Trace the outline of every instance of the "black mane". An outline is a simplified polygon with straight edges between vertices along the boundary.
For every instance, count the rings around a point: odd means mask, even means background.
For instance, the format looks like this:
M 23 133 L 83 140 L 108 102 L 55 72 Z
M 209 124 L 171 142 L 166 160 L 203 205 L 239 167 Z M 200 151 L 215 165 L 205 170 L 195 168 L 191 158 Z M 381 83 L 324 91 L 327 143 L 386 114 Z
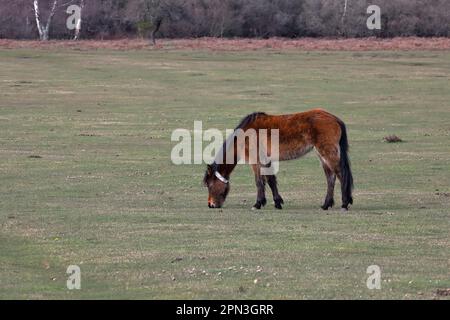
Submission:
M 257 117 L 260 116 L 267 115 L 266 113 L 262 112 L 256 112 L 252 113 L 243 118 L 239 124 L 235 129 L 235 130 L 244 128 L 251 123 L 256 120 Z
M 241 129 L 245 128 L 247 126 L 256 120 L 258 116 L 263 116 L 268 115 L 264 112 L 255 112 L 250 114 L 249 114 L 243 118 L 239 124 L 234 130 Z M 208 165 L 208 167 L 205 173 L 204 177 L 203 182 L 206 183 L 208 178 L 218 170 L 218 165 L 215 160 L 212 164 Z M 222 150 L 225 150 L 226 146 L 226 140 L 223 144 Z

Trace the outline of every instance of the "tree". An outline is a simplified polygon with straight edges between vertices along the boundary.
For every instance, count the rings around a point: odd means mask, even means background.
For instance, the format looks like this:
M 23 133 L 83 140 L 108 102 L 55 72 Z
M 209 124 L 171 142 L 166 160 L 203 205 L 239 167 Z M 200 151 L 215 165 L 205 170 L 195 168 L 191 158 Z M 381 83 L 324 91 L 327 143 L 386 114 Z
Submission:
M 184 3 L 176 1 L 152 0 L 144 0 L 143 3 L 144 10 L 143 11 L 143 16 L 141 20 L 144 22 L 150 22 L 151 27 L 151 31 L 150 35 L 151 39 L 151 42 L 154 46 L 156 43 L 156 34 L 160 29 L 164 21 L 175 21 L 180 19 L 183 15 L 183 7 Z
M 50 11 L 47 21 L 45 25 L 41 22 L 41 17 L 39 5 L 39 0 L 34 0 L 33 4 L 34 6 L 34 10 L 37 28 L 39 33 L 40 40 L 44 41 L 48 41 L 49 39 L 49 32 L 52 20 L 56 12 L 57 4 L 58 4 L 58 0 L 53 0 L 53 4 Z
M 85 1 L 84 0 L 80 0 L 80 10 L 78 19 L 76 23 L 75 31 L 74 40 L 78 40 L 81 31 L 82 17 L 83 10 L 85 5 Z
M 384 37 L 407 36 L 450 36 L 450 26 L 448 20 L 450 9 L 450 0 L 280 0 L 91 0 L 0 0 L 0 38 L 33 39 L 38 33 L 41 40 L 48 40 L 49 36 L 56 39 L 77 39 L 81 38 L 106 39 L 133 36 L 137 34 L 147 37 L 153 45 L 159 37 L 178 38 L 189 37 L 270 37 L 274 36 L 289 37 L 300 37 L 304 36 L 317 37 L 360 37 L 375 36 Z M 366 25 L 367 15 L 366 9 L 371 4 L 379 6 L 382 10 L 382 30 L 369 30 Z M 71 26 L 67 28 L 67 12 L 71 5 L 76 5 L 76 15 L 72 15 Z M 79 18 L 82 6 L 82 19 Z
M 341 19 L 341 27 L 344 34 L 345 34 L 345 27 L 346 19 L 348 4 L 348 0 L 344 0 L 344 6 L 343 13 Z

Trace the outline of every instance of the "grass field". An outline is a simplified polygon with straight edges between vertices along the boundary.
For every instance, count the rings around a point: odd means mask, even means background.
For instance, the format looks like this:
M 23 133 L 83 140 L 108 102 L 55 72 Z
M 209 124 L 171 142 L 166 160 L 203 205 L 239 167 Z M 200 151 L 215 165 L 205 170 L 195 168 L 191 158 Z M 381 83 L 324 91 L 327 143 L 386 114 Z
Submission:
M 47 49 L 0 49 L 0 299 L 32 299 L 125 298 L 160 299 L 171 298 L 236 299 L 242 298 L 333 299 L 417 299 L 449 298 L 437 295 L 437 290 L 450 288 L 450 51 L 311 52 L 291 50 L 268 50 L 229 52 L 198 50 L 136 50 L 132 51 Z M 303 111 L 320 105 L 347 122 L 355 182 L 354 205 L 347 214 L 337 208 L 324 213 L 320 208 L 326 189 L 325 179 L 317 157 L 312 153 L 299 160 L 283 162 L 278 176 L 280 192 L 285 200 L 284 210 L 276 211 L 270 202 L 261 212 L 250 211 L 256 196 L 253 177 L 248 166 L 240 166 L 231 177 L 231 191 L 223 210 L 207 209 L 207 192 L 201 185 L 205 165 L 175 166 L 170 162 L 171 132 L 177 128 L 193 129 L 193 120 L 202 120 L 204 128 L 232 128 L 249 112 L 287 113 Z M 376 264 L 382 269 L 382 290 L 367 290 L 367 267 Z M 66 267 L 80 265 L 82 290 L 67 290 Z M 393 144 L 383 142 L 383 136 L 397 134 L 405 142 Z M 340 193 L 338 187 L 336 197 L 340 206 Z

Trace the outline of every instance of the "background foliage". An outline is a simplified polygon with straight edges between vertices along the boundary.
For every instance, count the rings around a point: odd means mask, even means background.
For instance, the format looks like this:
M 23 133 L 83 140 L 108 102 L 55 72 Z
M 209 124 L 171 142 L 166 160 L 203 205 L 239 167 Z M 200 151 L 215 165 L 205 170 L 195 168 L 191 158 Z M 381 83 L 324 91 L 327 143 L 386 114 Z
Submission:
M 155 0 L 91 0 L 86 2 L 83 18 L 82 38 L 93 38 L 97 39 L 142 36 L 146 36 L 150 27 L 158 17 L 163 19 L 160 36 L 171 38 L 196 37 L 210 36 L 215 37 L 254 37 L 263 38 L 277 36 L 286 37 L 319 36 L 334 37 L 338 36 L 353 37 L 377 36 L 382 37 L 407 36 L 450 36 L 450 0 L 348 0 L 348 9 L 345 19 L 342 19 L 345 0 Z M 0 38 L 37 38 L 37 33 L 32 0 L 0 0 Z M 73 1 L 59 1 L 59 5 L 51 31 L 51 38 L 71 38 L 72 32 L 66 28 L 66 9 L 69 4 L 77 4 Z M 378 31 L 368 30 L 366 26 L 367 7 L 372 4 L 380 5 L 382 13 L 382 29 Z M 42 14 L 45 18 L 51 6 L 51 0 L 40 0 Z

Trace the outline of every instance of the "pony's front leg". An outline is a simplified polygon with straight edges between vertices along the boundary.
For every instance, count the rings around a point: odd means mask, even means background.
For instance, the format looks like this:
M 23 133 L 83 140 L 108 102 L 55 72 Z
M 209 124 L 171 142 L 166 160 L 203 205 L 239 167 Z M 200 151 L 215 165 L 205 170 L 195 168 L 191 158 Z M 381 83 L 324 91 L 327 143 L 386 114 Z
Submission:
M 278 191 L 277 184 L 276 176 L 274 175 L 268 175 L 266 177 L 268 184 L 272 191 L 275 208 L 280 209 L 282 209 L 282 205 L 284 202 Z
M 264 177 L 260 173 L 260 167 L 253 164 L 252 168 L 255 174 L 255 181 L 257 189 L 257 199 L 255 204 L 252 209 L 260 209 L 261 207 L 266 205 L 267 201 L 265 195 L 265 181 Z

